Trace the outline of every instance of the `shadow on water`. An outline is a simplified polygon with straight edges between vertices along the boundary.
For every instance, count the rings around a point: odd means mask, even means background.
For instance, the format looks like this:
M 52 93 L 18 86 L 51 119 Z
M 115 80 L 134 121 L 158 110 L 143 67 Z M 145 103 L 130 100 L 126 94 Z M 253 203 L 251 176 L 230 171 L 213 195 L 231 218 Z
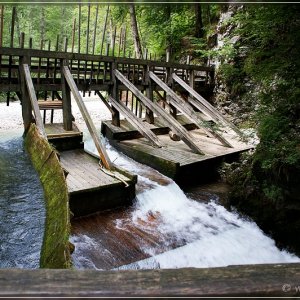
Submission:
M 13 131 L 9 133 L 1 134 L 0 141 L 0 268 L 39 268 L 39 260 L 44 230 L 44 223 L 45 213 L 43 191 L 39 178 L 32 166 L 29 158 L 24 148 L 21 129 L 20 131 Z

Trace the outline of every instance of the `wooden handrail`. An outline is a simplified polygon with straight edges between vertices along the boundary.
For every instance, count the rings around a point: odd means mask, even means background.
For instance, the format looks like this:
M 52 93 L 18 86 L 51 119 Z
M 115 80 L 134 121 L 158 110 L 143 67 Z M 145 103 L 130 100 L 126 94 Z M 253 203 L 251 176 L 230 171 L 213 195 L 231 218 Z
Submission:
M 204 155 L 201 149 L 194 143 L 193 138 L 185 128 L 175 119 L 171 116 L 163 109 L 155 103 L 153 102 L 143 94 L 118 70 L 114 70 L 114 73 L 118 80 L 119 80 L 137 97 L 143 102 L 143 104 L 159 116 L 163 116 L 163 122 L 175 133 L 196 153 L 199 154 Z
M 161 143 L 155 134 L 141 122 L 139 118 L 133 113 L 121 102 L 116 101 L 115 99 L 110 96 L 109 95 L 108 99 L 115 108 L 121 113 L 125 116 L 129 123 L 131 123 L 144 137 L 148 139 L 153 146 L 158 147 L 162 147 Z
M 106 151 L 104 146 L 102 144 L 99 136 L 97 133 L 96 129 L 87 109 L 80 94 L 78 90 L 75 82 L 67 65 L 62 67 L 63 74 L 68 84 L 75 99 L 89 131 L 94 142 L 102 162 L 105 168 L 109 170 L 113 170 L 114 168 L 113 164 L 112 164 Z
M 47 138 L 40 111 L 33 84 L 28 64 L 22 64 L 22 69 L 27 88 L 30 100 L 35 118 L 36 124 L 39 131 L 44 138 Z
M 241 137 L 244 138 L 243 134 L 235 125 L 230 122 L 223 116 L 205 99 L 200 95 L 185 82 L 179 77 L 174 73 L 173 72 L 172 77 L 179 85 L 180 85 L 194 97 L 197 101 L 195 101 L 192 97 L 187 100 L 197 108 L 202 111 L 210 117 L 216 122 L 220 122 L 224 125 L 229 127 L 234 131 Z
M 185 101 L 180 97 L 165 83 L 152 72 L 150 70 L 149 75 L 149 77 L 165 91 L 170 96 L 170 100 L 171 104 L 179 110 L 189 119 L 196 124 L 198 128 L 200 128 L 206 132 L 209 136 L 212 135 L 216 138 L 225 146 L 231 148 L 233 147 L 227 140 L 218 133 L 206 126 L 200 116 L 196 114 L 193 108 L 189 103 Z
M 0 55 L 17 56 L 24 56 L 42 58 L 64 59 L 69 60 L 84 60 L 96 62 L 109 62 L 117 64 L 122 64 L 143 65 L 151 67 L 162 67 L 179 69 L 200 71 L 204 71 L 209 72 L 215 69 L 212 67 L 193 65 L 182 64 L 169 62 L 164 62 L 147 60 L 130 58 L 108 56 L 87 54 L 77 53 L 61 52 L 44 50 L 15 48 L 4 47 L 0 49 Z

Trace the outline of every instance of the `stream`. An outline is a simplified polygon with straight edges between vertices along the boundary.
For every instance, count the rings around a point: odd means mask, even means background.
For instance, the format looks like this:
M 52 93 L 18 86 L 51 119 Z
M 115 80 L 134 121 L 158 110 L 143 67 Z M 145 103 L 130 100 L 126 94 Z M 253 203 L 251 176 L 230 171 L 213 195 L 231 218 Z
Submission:
M 72 255 L 74 267 L 78 269 L 96 269 L 101 270 L 174 268 L 191 267 L 211 267 L 246 264 L 300 262 L 299 258 L 291 253 L 277 248 L 274 241 L 264 234 L 253 221 L 243 218 L 236 212 L 230 212 L 222 206 L 216 194 L 207 192 L 203 197 L 192 193 L 186 195 L 175 182 L 149 167 L 142 165 L 119 153 L 104 140 L 111 160 L 116 164 L 138 175 L 137 195 L 132 206 L 99 213 L 89 217 L 72 220 L 72 231 L 70 239 L 75 246 L 75 251 Z M 38 268 L 44 229 L 45 210 L 42 187 L 37 174 L 31 164 L 30 160 L 23 147 L 22 124 L 15 130 L 11 125 L 20 121 L 20 115 L 15 112 L 20 109 L 20 105 L 12 103 L 11 107 L 0 109 L 0 133 L 0 268 Z M 96 151 L 92 142 L 88 137 L 85 141 L 85 147 L 91 151 Z M 101 109 L 92 107 L 91 111 L 104 113 Z M 6 115 L 9 110 L 14 119 L 9 120 Z

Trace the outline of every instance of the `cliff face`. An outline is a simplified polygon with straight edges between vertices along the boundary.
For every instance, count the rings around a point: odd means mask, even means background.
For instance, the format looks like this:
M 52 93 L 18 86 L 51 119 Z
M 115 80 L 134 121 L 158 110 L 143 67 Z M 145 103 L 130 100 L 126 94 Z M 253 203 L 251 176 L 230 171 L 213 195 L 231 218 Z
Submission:
M 217 68 L 216 84 L 214 101 L 221 111 L 230 115 L 234 122 L 242 128 L 252 127 L 256 128 L 260 141 L 254 153 L 244 159 L 241 165 L 229 165 L 226 178 L 232 186 L 232 192 L 228 204 L 234 206 L 254 219 L 260 227 L 274 238 L 279 246 L 287 247 L 300 254 L 300 242 L 298 238 L 300 231 L 300 103 L 299 79 L 300 75 L 299 47 L 300 43 L 300 24 L 296 13 L 300 6 L 276 5 L 256 5 L 254 6 L 229 6 L 228 10 L 222 13 L 217 29 L 217 39 L 215 64 Z
M 248 48 L 239 44 L 241 37 L 237 32 L 239 24 L 234 19 L 237 13 L 243 11 L 244 6 L 240 5 L 229 5 L 222 12 L 214 36 L 215 42 L 212 50 L 217 54 L 211 59 L 211 63 L 215 65 L 216 69 L 215 86 L 214 95 L 213 99 L 214 103 L 222 113 L 228 115 L 235 124 L 241 126 L 242 128 L 255 127 L 254 118 L 255 112 L 259 109 L 259 105 L 257 95 L 259 88 L 245 73 L 243 69 L 243 61 L 247 54 Z

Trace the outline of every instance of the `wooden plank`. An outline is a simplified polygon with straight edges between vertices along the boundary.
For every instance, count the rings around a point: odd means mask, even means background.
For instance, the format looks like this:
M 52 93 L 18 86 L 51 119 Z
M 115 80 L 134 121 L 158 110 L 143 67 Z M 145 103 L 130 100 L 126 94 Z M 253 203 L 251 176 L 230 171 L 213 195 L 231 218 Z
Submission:
M 129 122 L 146 138 L 148 139 L 151 144 L 155 147 L 161 147 L 163 146 L 160 142 L 156 135 L 149 129 L 143 125 L 143 123 L 121 102 L 118 102 L 110 96 L 108 98 L 109 100 L 116 109 L 125 116 L 128 121 Z
M 300 263 L 281 264 L 246 265 L 211 268 L 193 268 L 150 270 L 107 271 L 91 270 L 75 270 L 41 269 L 30 270 L 18 269 L 0 269 L 1 297 L 37 297 L 41 298 L 50 297 L 84 297 L 159 297 L 211 297 L 215 298 L 222 297 L 232 298 L 241 297 L 291 297 L 299 297 Z
M 23 64 L 22 67 L 22 69 L 26 84 L 28 92 L 35 118 L 37 127 L 41 135 L 45 138 L 47 138 L 46 135 L 42 118 L 41 114 L 39 109 L 37 100 L 36 95 L 32 81 L 30 73 L 28 64 Z
M 23 49 L 6 47 L 2 47 L 0 50 L 0 55 L 29 56 L 39 58 L 52 58 L 72 60 L 85 60 L 97 62 L 114 62 L 120 64 L 124 64 L 147 65 L 150 67 L 165 67 L 177 69 L 191 70 L 200 71 L 206 71 L 208 72 L 213 70 L 213 68 L 204 66 L 189 65 L 176 63 L 170 63 L 159 61 L 151 61 L 147 60 L 130 58 L 120 57 L 105 56 L 101 55 L 97 55 L 78 53 L 68 53 L 61 51 L 56 52 L 52 51 L 45 50 L 31 49 Z
M 125 85 L 142 101 L 144 105 L 150 109 L 155 113 L 158 115 L 162 116 L 164 121 L 171 129 L 173 131 L 180 136 L 185 143 L 194 151 L 199 154 L 205 155 L 204 154 L 198 146 L 194 143 L 193 138 L 185 128 L 168 114 L 168 113 L 156 104 L 149 99 L 143 94 L 122 74 L 118 70 L 114 70 L 114 73 L 117 78 Z
M 178 83 L 194 97 L 194 98 L 198 100 L 199 101 L 196 101 L 190 97 L 188 101 L 200 110 L 201 110 L 214 120 L 216 123 L 220 122 L 224 125 L 229 127 L 234 131 L 241 137 L 244 138 L 243 134 L 235 125 L 230 122 L 223 116 L 206 100 L 180 78 L 174 73 L 173 72 L 172 76 L 174 80 Z
M 114 112 L 112 108 L 106 100 L 99 91 L 96 91 L 96 93 L 100 98 L 102 101 L 112 114 L 114 113 L 112 112 Z
M 102 162 L 106 169 L 113 169 L 113 166 L 106 152 L 105 148 L 102 144 L 100 138 L 92 121 L 89 114 L 87 109 L 79 92 L 70 71 L 68 67 L 67 66 L 63 66 L 63 74 L 67 81 L 71 90 L 80 110 L 83 117 L 97 149 L 99 153 Z
M 191 105 L 187 102 L 182 99 L 166 84 L 158 77 L 152 72 L 150 70 L 149 75 L 149 77 L 157 83 L 170 97 L 168 98 L 170 103 L 177 109 L 181 111 L 184 115 L 192 121 L 200 128 L 205 131 L 208 136 L 212 135 L 216 138 L 224 145 L 228 147 L 232 148 L 232 145 L 223 137 L 218 133 L 216 132 L 211 128 L 209 128 L 207 123 L 205 124 L 203 119 L 198 115 L 195 112 Z

